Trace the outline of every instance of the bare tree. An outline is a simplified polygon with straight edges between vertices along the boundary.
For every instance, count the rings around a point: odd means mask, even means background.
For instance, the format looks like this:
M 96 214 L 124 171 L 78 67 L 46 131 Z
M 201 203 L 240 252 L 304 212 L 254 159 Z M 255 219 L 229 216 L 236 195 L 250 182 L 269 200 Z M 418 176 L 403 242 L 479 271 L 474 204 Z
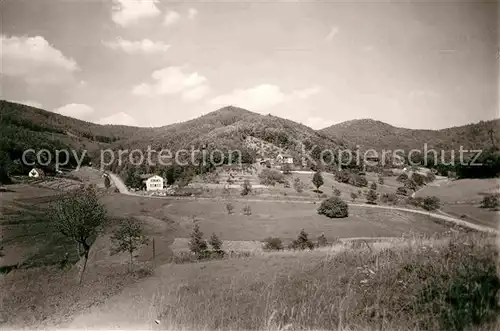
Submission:
M 87 265 L 90 248 L 92 244 L 91 240 L 97 235 L 103 223 L 106 219 L 106 211 L 104 207 L 99 201 L 94 187 L 88 187 L 77 192 L 68 197 L 64 197 L 58 200 L 51 212 L 50 217 L 54 218 L 55 224 L 57 228 L 62 234 L 71 239 L 80 247 L 84 248 L 83 249 L 84 262 L 83 268 L 80 275 L 80 284 Z
M 129 266 L 129 272 L 131 269 L 133 258 L 133 253 L 141 247 L 142 245 L 147 244 L 148 240 L 147 236 L 144 233 L 142 226 L 138 220 L 132 218 L 128 218 L 122 223 L 121 223 L 120 227 L 116 230 L 111 238 L 115 245 L 115 252 L 128 252 L 130 257 Z

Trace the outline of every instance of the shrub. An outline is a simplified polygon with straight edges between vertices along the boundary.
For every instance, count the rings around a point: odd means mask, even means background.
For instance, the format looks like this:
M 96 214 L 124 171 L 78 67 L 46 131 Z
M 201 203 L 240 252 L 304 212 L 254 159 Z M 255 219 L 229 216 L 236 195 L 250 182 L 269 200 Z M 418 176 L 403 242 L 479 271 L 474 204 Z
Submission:
M 245 205 L 247 206 L 244 206 L 242 210 L 244 215 L 248 216 L 252 214 L 251 207 L 249 205 Z
M 305 185 L 300 179 L 301 178 L 296 177 L 294 180 L 294 190 L 295 188 L 296 192 L 301 193 L 304 191 Z
M 425 185 L 426 181 L 426 177 L 425 176 L 415 172 L 416 173 L 413 173 L 411 177 L 411 181 L 415 183 L 417 187 L 418 186 L 422 186 Z
M 397 195 L 398 194 L 392 193 L 385 193 L 381 196 L 380 200 L 382 203 L 386 203 L 397 204 L 399 199 Z
M 290 164 L 286 163 L 284 165 L 283 163 L 282 170 L 283 174 L 287 175 L 292 173 L 292 168 Z
M 226 206 L 226 208 L 228 215 L 232 214 L 234 209 L 234 205 L 231 203 L 227 203 Z
M 264 250 L 283 250 L 283 244 L 281 239 L 276 237 L 269 237 L 264 240 Z
M 368 184 L 368 182 L 364 175 L 357 174 L 352 174 L 348 182 L 351 185 L 358 187 L 366 187 Z
M 426 181 L 429 182 L 433 182 L 436 178 L 435 174 L 432 172 L 428 172 L 426 175 Z
M 341 191 L 339 189 L 335 188 L 333 191 L 333 195 L 339 197 L 341 195 Z
M 368 205 L 369 204 L 376 204 L 377 199 L 378 197 L 376 191 L 372 189 L 370 189 L 367 194 L 366 197 Z
M 341 218 L 348 217 L 348 205 L 344 201 L 337 197 L 333 197 L 327 199 L 323 201 L 318 209 L 318 214 L 326 216 L 330 218 Z
M 497 194 L 491 194 L 484 196 L 482 201 L 481 202 L 481 208 L 485 208 L 496 209 L 499 207 L 500 207 L 500 194 L 496 193 Z
M 297 239 L 293 241 L 292 242 L 289 247 L 292 249 L 298 249 L 302 250 L 309 249 L 313 250 L 314 246 L 313 242 L 308 238 L 308 233 L 303 229 L 302 229 Z
M 424 210 L 433 211 L 439 209 L 440 205 L 440 200 L 438 197 L 434 196 L 428 196 L 424 198 L 422 202 L 422 208 L 426 209 Z
M 408 175 L 405 173 L 403 173 L 399 175 L 396 180 L 399 182 L 403 183 L 407 181 L 408 179 Z
M 356 193 L 352 192 L 351 193 L 350 195 L 351 197 L 353 203 L 358 197 L 358 195 Z
M 337 172 L 336 171 L 335 177 L 336 181 L 343 183 L 348 183 L 351 176 L 351 172 L 347 170 L 342 170 Z
M 280 182 L 280 184 L 284 183 L 285 179 L 284 174 L 279 171 L 274 169 L 270 169 L 264 168 L 261 172 L 258 177 L 259 177 L 260 184 L 268 186 L 273 186 Z
M 384 178 L 382 177 L 378 177 L 378 182 L 380 185 L 384 185 Z
M 377 184 L 374 182 L 372 182 L 371 186 L 370 184 L 370 189 L 376 191 L 377 189 Z
M 325 235 L 323 234 L 321 234 L 317 239 L 317 247 L 323 247 L 328 246 L 328 241 Z
M 398 187 L 397 190 L 396 194 L 406 196 L 408 196 L 408 189 L 405 187 Z
M 417 190 L 417 185 L 413 180 L 409 179 L 405 181 L 404 186 L 405 187 L 409 189 L 414 191 Z
M 198 225 L 196 224 L 193 229 L 189 243 L 189 247 L 190 251 L 194 253 L 198 259 L 206 258 L 208 254 L 208 246 L 206 241 L 203 237 L 203 232 L 200 230 Z
M 209 241 L 212 251 L 211 252 L 213 257 L 222 257 L 226 254 L 225 253 L 222 248 L 223 243 L 215 233 L 213 233 L 210 238 Z
M 251 193 L 252 191 L 252 186 L 249 180 L 247 179 L 245 179 L 243 185 L 242 183 L 242 188 L 241 195 L 244 196 L 245 196 Z
M 313 175 L 312 182 L 313 183 L 315 187 L 316 185 L 316 190 L 319 191 L 319 189 L 324 183 L 324 181 L 322 175 L 320 171 L 318 171 Z

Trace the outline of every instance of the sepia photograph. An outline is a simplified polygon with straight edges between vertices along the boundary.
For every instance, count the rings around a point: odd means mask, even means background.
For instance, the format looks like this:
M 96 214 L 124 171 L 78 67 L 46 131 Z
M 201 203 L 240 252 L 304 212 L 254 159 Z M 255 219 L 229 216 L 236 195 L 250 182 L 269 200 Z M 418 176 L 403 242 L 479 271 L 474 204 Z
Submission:
M 0 330 L 106 330 L 227 331 L 500 331 L 500 2 L 493 0 L 0 0 Z

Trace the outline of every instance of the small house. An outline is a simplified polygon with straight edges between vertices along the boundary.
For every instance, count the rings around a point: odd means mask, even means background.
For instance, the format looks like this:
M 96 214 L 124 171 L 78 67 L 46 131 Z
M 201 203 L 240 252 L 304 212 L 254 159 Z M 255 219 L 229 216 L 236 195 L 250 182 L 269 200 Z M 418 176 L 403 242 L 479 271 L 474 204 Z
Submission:
M 44 171 L 38 168 L 34 168 L 29 172 L 28 176 L 31 178 L 38 178 L 44 176 Z
M 276 159 L 278 164 L 293 164 L 293 157 L 291 155 L 287 154 L 283 154 L 279 153 Z
M 147 175 L 143 175 L 139 176 L 143 179 L 144 186 L 145 184 L 146 191 L 154 191 L 163 190 L 164 186 L 164 179 L 160 176 L 152 174 L 145 174 Z

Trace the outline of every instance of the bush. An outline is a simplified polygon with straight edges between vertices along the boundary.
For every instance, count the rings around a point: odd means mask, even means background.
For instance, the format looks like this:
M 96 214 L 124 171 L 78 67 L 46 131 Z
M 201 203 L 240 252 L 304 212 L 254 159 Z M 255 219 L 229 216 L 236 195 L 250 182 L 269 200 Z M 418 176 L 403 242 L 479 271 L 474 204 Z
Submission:
M 439 209 L 440 205 L 440 200 L 438 197 L 434 196 L 428 196 L 424 198 L 422 202 L 422 208 L 423 208 L 428 211 L 433 211 Z
M 378 179 L 378 183 L 381 185 L 384 185 L 384 178 L 383 177 L 379 177 Z
M 491 194 L 484 196 L 482 201 L 481 202 L 481 208 L 498 209 L 496 208 L 500 207 L 500 194 L 496 193 L 497 194 Z
M 284 165 L 283 163 L 282 170 L 283 174 L 287 175 L 292 173 L 292 168 L 290 164 L 286 163 Z
M 281 239 L 276 237 L 269 237 L 264 240 L 264 245 L 263 249 L 266 250 L 283 250 L 283 244 Z
M 396 194 L 400 195 L 407 196 L 409 195 L 408 190 L 406 187 L 398 187 L 397 190 Z
M 327 199 L 323 201 L 317 211 L 319 215 L 324 215 L 330 218 L 341 218 L 348 217 L 348 205 L 344 201 L 337 197 L 333 197 Z
M 296 177 L 294 180 L 294 190 L 295 188 L 296 192 L 301 193 L 304 191 L 305 185 L 300 179 L 301 178 Z
M 398 194 L 392 193 L 385 193 L 381 196 L 380 200 L 382 203 L 386 203 L 397 204 L 399 199 L 397 195 Z
M 260 184 L 268 186 L 273 186 L 277 184 L 278 183 L 283 184 L 285 181 L 285 176 L 279 171 L 274 169 L 270 169 L 264 168 L 259 175 Z
M 316 185 L 316 190 L 319 191 L 319 189 L 324 183 L 324 181 L 322 175 L 320 171 L 318 171 L 313 175 L 312 182 L 313 183 L 315 187 Z
M 432 172 L 428 172 L 426 175 L 426 181 L 429 182 L 433 182 L 436 178 L 435 174 Z
M 369 204 L 376 204 L 377 199 L 378 197 L 376 192 L 372 189 L 370 189 L 367 194 L 366 197 L 368 205 Z
M 322 234 L 317 238 L 317 242 L 316 246 L 319 247 L 323 247 L 328 246 L 328 241 L 325 235 L 323 234 Z
M 374 182 L 372 182 L 371 186 L 370 184 L 370 189 L 376 191 L 377 189 L 377 184 Z
M 417 187 L 418 186 L 422 186 L 425 185 L 426 181 L 426 177 L 425 176 L 418 173 L 413 173 L 411 177 L 411 181 L 415 183 Z
M 351 185 L 358 187 L 365 187 L 368 185 L 368 181 L 367 180 L 364 176 L 357 174 L 352 174 L 348 182 Z
M 358 195 L 356 194 L 357 193 L 351 192 L 350 196 L 352 200 L 353 203 L 358 197 Z
M 251 207 L 249 205 L 245 205 L 247 206 L 244 206 L 242 210 L 244 215 L 248 216 L 252 214 Z
M 296 249 L 303 250 L 308 249 L 313 250 L 314 246 L 313 242 L 308 238 L 308 233 L 303 229 L 302 229 L 297 239 L 293 241 L 292 242 L 289 247 L 292 249 Z
M 333 191 L 333 195 L 339 197 L 341 195 L 341 191 L 339 189 L 335 188 Z
M 407 181 L 409 177 L 408 176 L 406 173 L 403 173 L 399 175 L 396 180 L 399 182 L 403 183 Z
M 342 170 L 335 173 L 335 180 L 342 183 L 348 183 L 350 179 L 351 175 L 351 172 L 347 170 Z
M 244 196 L 245 196 L 251 193 L 252 191 L 252 186 L 249 180 L 247 179 L 245 179 L 243 185 L 242 183 L 242 188 L 241 195 Z
M 413 180 L 409 179 L 405 181 L 404 186 L 405 187 L 411 190 L 416 191 L 418 187 L 417 186 L 417 185 Z
M 231 203 L 227 203 L 226 206 L 226 208 L 228 215 L 232 214 L 234 209 L 234 205 Z

